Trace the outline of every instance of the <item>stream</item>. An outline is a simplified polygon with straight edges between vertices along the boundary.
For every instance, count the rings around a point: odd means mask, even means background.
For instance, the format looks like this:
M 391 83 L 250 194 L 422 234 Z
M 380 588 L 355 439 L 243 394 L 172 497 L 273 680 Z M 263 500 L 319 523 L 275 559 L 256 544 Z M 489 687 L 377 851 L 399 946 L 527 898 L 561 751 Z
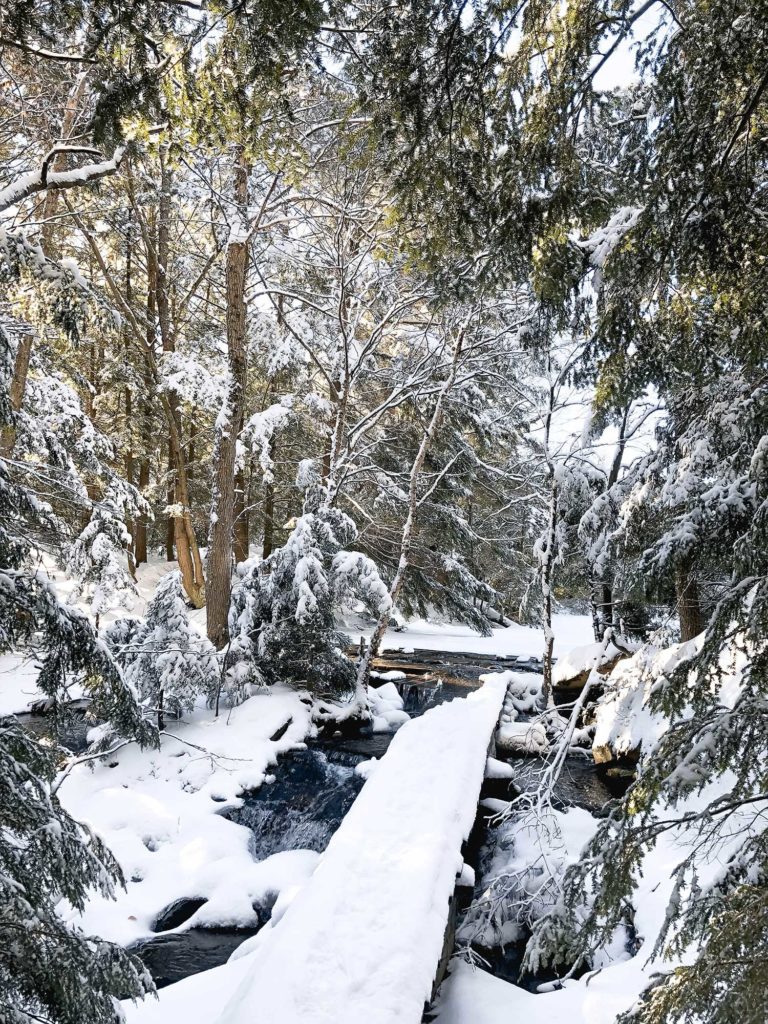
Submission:
M 354 770 L 360 762 L 384 756 L 393 736 L 390 732 L 350 737 L 335 736 L 310 742 L 307 747 L 281 756 L 274 783 L 244 794 L 241 806 L 226 812 L 227 818 L 251 831 L 250 851 L 256 861 L 282 851 L 306 849 L 322 853 L 364 784 Z M 481 674 L 507 670 L 541 673 L 541 662 L 536 658 L 498 658 L 464 653 L 421 651 L 414 653 L 389 652 L 376 664 L 381 683 L 392 673 L 401 674 L 394 681 L 404 702 L 404 709 L 413 719 L 441 702 L 464 696 L 478 687 Z M 268 921 L 271 907 L 258 908 L 258 928 L 199 928 L 177 931 L 198 909 L 201 901 L 190 898 L 168 906 L 155 923 L 155 935 L 130 948 L 146 965 L 159 988 L 226 962 L 234 950 Z M 555 792 L 556 803 L 563 807 L 575 805 L 599 814 L 608 800 L 619 793 L 623 783 L 610 780 L 586 755 L 570 755 Z M 524 941 L 501 949 L 477 949 L 494 975 L 516 983 Z M 475 828 L 466 846 L 465 860 L 477 869 L 494 839 L 488 811 L 480 807 Z M 83 749 L 86 731 L 80 710 L 75 708 L 60 739 L 73 750 Z M 510 759 L 515 767 L 518 792 L 532 785 L 541 758 L 519 757 Z M 507 799 L 513 795 L 508 780 L 486 780 L 480 798 Z M 50 727 L 43 714 L 22 715 L 26 727 L 43 736 Z M 572 700 L 572 692 L 555 693 L 556 703 Z M 465 908 L 471 901 L 471 889 L 462 896 Z M 541 976 L 525 984 L 530 988 L 546 978 Z

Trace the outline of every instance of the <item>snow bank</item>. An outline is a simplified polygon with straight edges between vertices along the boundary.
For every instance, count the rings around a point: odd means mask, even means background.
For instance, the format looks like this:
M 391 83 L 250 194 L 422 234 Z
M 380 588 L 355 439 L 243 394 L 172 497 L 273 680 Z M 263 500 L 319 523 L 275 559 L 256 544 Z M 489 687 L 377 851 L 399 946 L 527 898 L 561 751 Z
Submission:
M 218 1021 L 223 1024 L 383 1024 L 419 1020 L 430 992 L 443 941 L 449 900 L 462 867 L 461 845 L 471 829 L 486 764 L 487 745 L 501 708 L 506 686 L 495 678 L 467 697 L 436 707 L 401 729 L 332 839 L 309 883 L 298 893 L 277 925 L 261 931 L 248 971 Z
M 619 663 L 610 674 L 605 690 L 596 707 L 593 753 L 597 762 L 605 762 L 615 757 L 626 756 L 643 748 L 647 750 L 654 746 L 667 726 L 666 720 L 648 709 L 647 702 L 654 685 L 664 676 L 668 675 L 682 662 L 694 656 L 700 646 L 701 637 L 660 650 L 649 645 L 643 647 L 630 658 Z
M 126 945 L 149 935 L 157 914 L 176 899 L 196 896 L 209 901 L 182 928 L 197 925 L 255 925 L 254 904 L 270 903 L 282 889 L 302 883 L 314 868 L 318 855 L 308 851 L 292 851 L 255 862 L 249 850 L 250 830 L 223 817 L 220 811 L 240 805 L 242 791 L 260 786 L 280 753 L 302 744 L 311 728 L 309 708 L 295 691 L 275 687 L 214 720 L 211 710 L 198 709 L 188 722 L 169 723 L 168 731 L 178 738 L 164 737 L 158 752 L 128 745 L 105 759 L 76 766 L 59 790 L 60 801 L 73 816 L 90 824 L 117 857 L 127 880 L 127 889 L 118 893 L 116 902 L 94 896 L 82 917 L 73 918 L 88 932 Z M 270 740 L 289 719 L 290 725 L 278 741 Z
M 497 657 L 528 656 L 542 657 L 544 644 L 542 629 L 516 624 L 503 628 L 495 628 L 490 637 L 483 637 L 469 628 L 455 623 L 439 623 L 413 618 L 400 630 L 389 630 L 385 635 L 381 649 L 385 651 L 423 649 L 474 653 Z M 590 641 L 594 637 L 591 616 L 559 613 L 553 616 L 553 629 L 555 636 L 555 654 L 558 658 L 572 648 Z M 356 628 L 353 632 L 366 634 L 366 630 Z

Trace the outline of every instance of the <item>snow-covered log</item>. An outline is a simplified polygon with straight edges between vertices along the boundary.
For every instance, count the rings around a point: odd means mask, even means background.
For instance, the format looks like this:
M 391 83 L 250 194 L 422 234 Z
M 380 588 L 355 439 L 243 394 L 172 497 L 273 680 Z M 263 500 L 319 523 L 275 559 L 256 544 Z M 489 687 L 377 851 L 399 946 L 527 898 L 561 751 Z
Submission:
M 450 900 L 463 865 L 461 847 L 472 827 L 485 768 L 487 750 L 506 692 L 506 679 L 497 675 L 472 695 L 439 706 L 401 728 L 334 836 L 313 875 L 276 924 L 262 930 L 247 974 L 223 1011 L 218 1024 L 391 1024 L 421 1020 L 424 1002 L 429 999 L 442 950 Z

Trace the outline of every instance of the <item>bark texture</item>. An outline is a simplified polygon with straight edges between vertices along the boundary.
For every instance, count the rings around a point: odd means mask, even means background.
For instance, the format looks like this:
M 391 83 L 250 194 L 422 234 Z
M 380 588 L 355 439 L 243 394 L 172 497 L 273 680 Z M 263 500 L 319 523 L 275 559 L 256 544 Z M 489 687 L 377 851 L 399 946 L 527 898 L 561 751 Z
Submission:
M 226 284 L 226 319 L 229 372 L 229 385 L 225 408 L 220 415 L 217 425 L 214 458 L 214 488 L 207 563 L 207 636 L 218 650 L 228 642 L 228 613 L 230 604 L 235 508 L 236 447 L 239 426 L 243 420 L 247 365 L 246 346 L 247 313 L 245 291 L 248 262 L 247 216 L 248 174 L 243 148 L 237 146 L 233 160 L 235 217 L 227 249 L 225 278 Z
M 681 640 L 686 641 L 692 639 L 701 633 L 706 628 L 706 621 L 701 608 L 699 591 L 696 576 L 690 559 L 678 564 L 675 571 L 675 587 L 678 613 L 680 622 Z

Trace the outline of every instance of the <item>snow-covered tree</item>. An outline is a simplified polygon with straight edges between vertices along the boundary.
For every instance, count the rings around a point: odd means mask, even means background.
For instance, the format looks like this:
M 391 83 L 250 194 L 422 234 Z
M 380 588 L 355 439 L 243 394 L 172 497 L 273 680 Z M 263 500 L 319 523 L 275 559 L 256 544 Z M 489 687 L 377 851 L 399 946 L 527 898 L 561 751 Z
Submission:
M 57 771 L 56 751 L 38 743 L 11 718 L 0 719 L 0 858 L 0 1018 L 15 1024 L 34 1024 L 42 1020 L 57 1024 L 119 1024 L 118 998 L 139 997 L 153 990 L 152 981 L 142 964 L 119 946 L 66 924 L 57 909 L 63 899 L 80 912 L 94 892 L 112 898 L 116 887 L 124 884 L 120 866 L 98 836 L 86 825 L 74 820 L 62 807 L 50 788 Z
M 120 619 L 106 631 L 105 638 L 123 669 L 126 680 L 135 688 L 144 707 L 156 713 L 158 728 L 163 729 L 165 714 L 179 715 L 192 710 L 200 697 L 211 699 L 219 682 L 220 668 L 215 648 L 190 625 L 180 572 L 175 570 L 166 574 L 158 584 L 155 594 L 148 606 L 144 622 Z
M 125 525 L 125 496 L 120 494 L 120 489 L 113 483 L 103 498 L 94 504 L 89 522 L 71 547 L 67 564 L 68 575 L 75 578 L 76 582 L 69 599 L 73 603 L 85 597 L 90 607 L 98 629 L 100 615 L 114 607 L 129 608 L 136 593 L 136 586 L 128 567 L 127 554 L 132 538 Z
M 373 562 L 365 554 L 347 549 L 358 533 L 354 523 L 346 514 L 328 504 L 328 494 L 311 460 L 301 466 L 299 483 L 305 494 L 303 513 L 296 522 L 285 545 L 272 553 L 266 560 L 256 560 L 236 589 L 230 617 L 231 648 L 227 659 L 229 688 L 241 693 L 249 684 L 285 682 L 308 689 L 317 696 L 339 697 L 349 694 L 355 687 L 355 667 L 342 649 L 349 640 L 336 627 L 335 612 L 353 599 L 364 603 L 375 616 L 390 607 L 389 594 Z
M 92 1024 L 118 1024 L 117 998 L 140 996 L 151 989 L 151 982 L 141 967 L 119 947 L 66 926 L 56 911 L 62 897 L 81 910 L 93 888 L 108 896 L 122 879 L 119 867 L 98 838 L 63 810 L 50 789 L 58 764 L 56 748 L 45 748 L 23 730 L 13 718 L 0 719 L 0 1015 L 5 1020 L 28 1024 L 44 1019 L 55 1024 L 68 1024 L 76 1020 Z M 10 477 L 4 460 L 0 459 L 0 653 L 26 648 L 39 664 L 38 686 L 55 709 L 66 701 L 69 685 L 81 681 L 92 700 L 90 713 L 123 735 L 151 743 L 153 732 L 142 720 L 134 695 L 84 615 L 60 605 L 51 587 L 31 565 L 30 528 L 39 536 L 43 519 L 52 533 L 56 525 L 48 507 Z M 0 427 L 14 427 L 14 412 L 9 398 L 12 352 L 5 333 L 0 328 Z

